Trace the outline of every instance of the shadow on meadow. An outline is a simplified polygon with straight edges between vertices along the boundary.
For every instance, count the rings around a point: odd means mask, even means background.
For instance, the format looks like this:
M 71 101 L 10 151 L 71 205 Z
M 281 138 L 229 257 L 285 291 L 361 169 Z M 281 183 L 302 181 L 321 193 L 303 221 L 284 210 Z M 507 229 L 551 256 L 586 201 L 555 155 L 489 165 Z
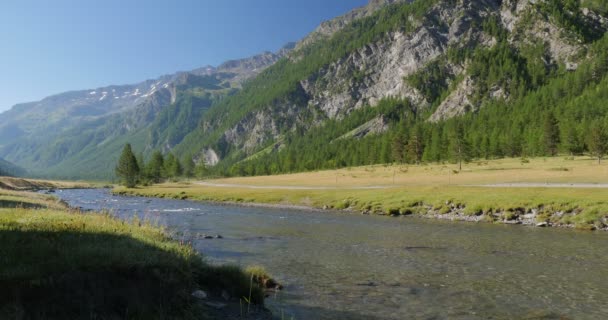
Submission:
M 22 221 L 2 221 L 0 230 L 0 318 L 5 319 L 209 319 L 215 319 L 214 311 L 195 301 L 191 296 L 192 291 L 201 288 L 210 293 L 211 297 L 219 297 L 224 290 L 233 297 L 249 296 L 250 280 L 239 268 L 230 266 L 218 267 L 207 265 L 191 247 L 178 244 L 169 240 L 152 240 L 137 234 L 115 234 L 108 232 L 92 232 L 87 229 L 86 223 L 82 223 L 82 231 L 75 231 L 72 224 L 69 231 L 43 230 L 22 230 Z M 263 303 L 263 292 L 254 286 L 252 300 L 258 303 Z M 34 210 L 37 214 L 46 215 L 45 210 Z M 60 216 L 69 221 L 54 224 L 70 223 L 69 216 Z M 24 214 L 23 219 L 32 218 L 31 214 Z M 34 211 L 21 209 L 22 213 Z M 48 218 L 53 220 L 52 213 Z

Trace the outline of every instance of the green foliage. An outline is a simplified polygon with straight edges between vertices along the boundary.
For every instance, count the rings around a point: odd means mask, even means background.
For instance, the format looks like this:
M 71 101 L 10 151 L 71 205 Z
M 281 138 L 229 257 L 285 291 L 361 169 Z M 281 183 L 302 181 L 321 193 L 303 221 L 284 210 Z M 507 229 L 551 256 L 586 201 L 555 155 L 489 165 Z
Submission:
M 588 142 L 590 151 L 598 160 L 599 163 L 608 150 L 608 134 L 606 131 L 605 120 L 597 120 L 593 122 L 593 123 L 589 131 Z
M 177 158 L 171 153 L 170 153 L 166 156 L 163 166 L 164 164 L 164 172 L 166 177 L 178 177 L 182 176 L 183 172 L 183 168 L 178 158 Z
M 543 135 L 544 133 L 544 139 L 546 151 L 547 155 L 553 156 L 557 155 L 558 149 L 558 145 L 560 141 L 560 134 L 558 121 L 555 117 L 551 111 L 545 117 L 543 125 L 544 130 Z
M 139 177 L 140 171 L 136 158 L 132 151 L 130 144 L 126 144 L 121 155 L 115 170 L 117 176 L 121 179 L 121 183 L 128 188 L 132 188 L 136 186 Z
M 164 177 L 164 159 L 163 154 L 159 151 L 155 151 L 152 155 L 151 160 L 147 163 L 146 168 L 146 174 L 147 178 L 151 180 L 152 182 L 157 183 L 161 182 Z
M 595 26 L 584 17 L 581 11 L 581 0 L 545 0 L 538 3 L 539 8 L 546 14 L 552 17 L 557 24 L 580 39 L 586 42 L 591 42 L 597 40 L 603 36 L 601 29 Z M 606 0 L 599 0 L 597 1 L 585 1 L 590 7 L 599 9 L 602 12 L 606 12 Z
M 308 129 L 298 128 L 286 134 L 279 147 L 272 152 L 261 153 L 244 161 L 238 162 L 238 157 L 223 161 L 219 166 L 209 169 L 208 175 L 254 175 L 283 173 L 382 163 L 401 162 L 417 163 L 423 161 L 466 161 L 473 158 L 484 158 L 548 156 L 563 152 L 578 154 L 593 150 L 589 141 L 591 123 L 597 119 L 608 119 L 608 111 L 605 107 L 608 95 L 608 36 L 592 44 L 589 51 L 591 58 L 574 72 L 544 70 L 539 77 L 531 76 L 529 63 L 537 63 L 532 57 L 543 53 L 545 49 L 531 48 L 525 49 L 527 58 L 506 44 L 498 45 L 494 49 L 472 52 L 472 65 L 478 64 L 473 73 L 478 81 L 487 81 L 486 88 L 495 81 L 510 89 L 514 81 L 524 84 L 515 86 L 518 93 L 506 100 L 481 98 L 484 106 L 477 112 L 438 123 L 431 123 L 407 101 L 392 99 L 382 100 L 376 108 L 365 107 L 357 110 L 340 120 L 326 120 L 323 126 Z M 379 116 L 383 116 L 388 122 L 389 130 L 384 133 L 359 137 L 352 135 L 356 128 Z M 506 75 L 513 78 L 508 81 L 501 78 Z
M 420 91 L 430 103 L 437 101 L 448 89 L 451 81 L 455 78 L 447 67 L 447 56 L 442 58 L 434 60 L 429 63 L 418 72 L 405 79 L 409 84 Z

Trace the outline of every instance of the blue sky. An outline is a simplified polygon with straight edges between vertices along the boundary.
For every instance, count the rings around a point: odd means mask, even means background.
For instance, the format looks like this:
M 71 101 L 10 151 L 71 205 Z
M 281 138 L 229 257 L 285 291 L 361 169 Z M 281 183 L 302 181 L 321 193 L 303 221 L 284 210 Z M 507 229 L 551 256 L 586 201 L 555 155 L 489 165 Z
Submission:
M 20 0 L 16 1 L 1 1 L 0 7 L 0 113 L 17 103 L 38 100 L 49 95 L 70 90 L 94 88 L 111 84 L 128 84 L 182 70 L 187 70 L 210 64 L 215 65 L 229 59 L 245 57 L 267 50 L 275 51 L 288 42 L 298 40 L 314 29 L 319 23 L 365 4 L 368 0 L 308 0 L 304 1 L 282 0 L 107 0 L 103 1 L 85 0 Z

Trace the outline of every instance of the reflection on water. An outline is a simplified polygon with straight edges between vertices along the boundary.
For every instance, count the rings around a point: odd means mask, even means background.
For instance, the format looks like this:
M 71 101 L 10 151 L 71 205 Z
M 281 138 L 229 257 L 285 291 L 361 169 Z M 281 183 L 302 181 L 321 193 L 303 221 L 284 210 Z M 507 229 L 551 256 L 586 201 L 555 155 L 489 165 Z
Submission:
M 245 265 L 260 264 L 285 285 L 285 291 L 266 302 L 276 315 L 297 319 L 512 319 L 517 318 L 540 319 L 605 319 L 608 311 L 608 234 L 494 225 L 428 221 L 414 218 L 394 218 L 278 209 L 250 208 L 205 204 L 186 201 L 112 196 L 105 190 L 64 190 L 56 194 L 74 206 L 86 209 L 110 209 L 125 219 L 136 214 L 166 225 L 180 238 L 193 241 L 194 246 L 212 262 Z M 201 239 L 202 234 L 222 235 L 223 239 Z

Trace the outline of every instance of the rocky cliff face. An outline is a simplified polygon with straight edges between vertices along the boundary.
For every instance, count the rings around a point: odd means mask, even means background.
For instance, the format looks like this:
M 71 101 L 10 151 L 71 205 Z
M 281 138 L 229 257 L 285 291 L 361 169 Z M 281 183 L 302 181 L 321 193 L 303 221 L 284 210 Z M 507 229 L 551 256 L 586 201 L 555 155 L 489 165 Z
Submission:
M 367 106 L 374 106 L 381 100 L 387 98 L 408 99 L 419 111 L 427 111 L 435 101 L 431 101 L 417 88 L 407 81 L 408 77 L 425 72 L 425 67 L 433 62 L 442 61 L 449 86 L 447 93 L 432 111 L 429 121 L 439 121 L 477 110 L 481 105 L 475 95 L 483 95 L 495 99 L 510 99 L 510 92 L 498 85 L 482 90 L 470 74 L 468 61 L 451 61 L 446 58 L 450 49 L 491 49 L 497 45 L 498 39 L 480 26 L 491 17 L 507 32 L 508 43 L 518 50 L 534 44 L 543 44 L 547 49 L 543 62 L 548 66 L 564 65 L 570 70 L 575 70 L 583 57 L 587 45 L 574 37 L 539 7 L 541 0 L 461 0 L 457 1 L 439 1 L 422 17 L 413 22 L 413 31 L 391 31 L 382 40 L 369 43 L 344 57 L 321 68 L 299 83 L 300 96 L 307 103 L 295 103 L 291 101 L 278 101 L 246 116 L 234 126 L 223 133 L 219 145 L 229 145 L 228 149 L 245 151 L 249 155 L 270 142 L 281 139 L 282 132 L 294 130 L 296 126 L 308 127 L 322 124 L 325 119 L 340 119 L 355 110 Z M 336 35 L 353 21 L 370 15 L 389 4 L 398 5 L 409 1 L 379 1 L 371 1 L 368 6 L 353 11 L 346 15 L 324 23 L 310 35 L 298 43 L 291 55 L 293 63 L 297 63 L 305 47 L 310 44 Z M 606 30 L 606 17 L 583 7 L 582 14 L 602 32 Z

